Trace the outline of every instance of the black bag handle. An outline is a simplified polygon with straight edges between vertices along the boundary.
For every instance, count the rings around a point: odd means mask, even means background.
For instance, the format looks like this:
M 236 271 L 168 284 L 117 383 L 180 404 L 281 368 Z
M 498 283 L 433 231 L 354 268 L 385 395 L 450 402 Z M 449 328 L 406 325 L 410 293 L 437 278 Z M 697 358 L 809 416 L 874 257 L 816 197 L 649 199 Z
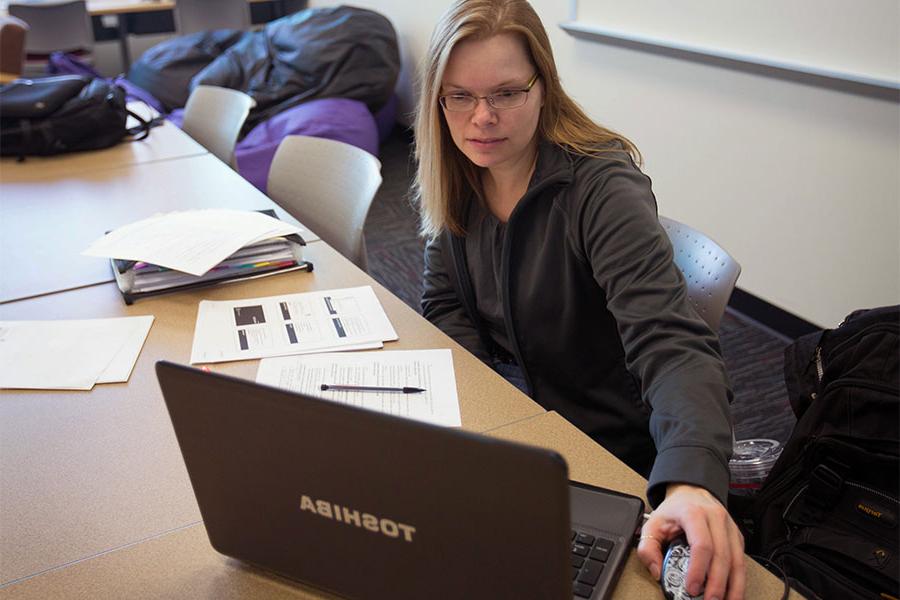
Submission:
M 139 124 L 126 130 L 128 134 L 133 137 L 128 141 L 140 141 L 148 137 L 149 133 L 152 128 L 163 124 L 165 117 L 164 115 L 159 115 L 149 120 L 144 119 L 142 116 L 132 111 L 126 107 L 125 111 L 128 115 L 137 120 Z

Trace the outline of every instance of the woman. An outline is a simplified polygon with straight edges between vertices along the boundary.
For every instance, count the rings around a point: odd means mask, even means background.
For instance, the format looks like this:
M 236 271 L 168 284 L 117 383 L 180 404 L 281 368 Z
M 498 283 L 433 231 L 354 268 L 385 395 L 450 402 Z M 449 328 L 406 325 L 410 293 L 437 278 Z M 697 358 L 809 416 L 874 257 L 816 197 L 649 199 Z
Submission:
M 670 242 L 659 225 L 649 179 L 634 166 L 640 155 L 630 141 L 593 123 L 561 88 L 546 31 L 526 0 L 456 0 L 437 25 L 427 55 L 415 125 L 418 165 L 416 186 L 427 243 L 423 308 L 426 317 L 550 410 L 556 410 L 648 479 L 648 498 L 656 509 L 644 526 L 638 553 L 655 578 L 659 575 L 662 545 L 684 531 L 693 549 L 687 588 L 693 593 L 706 586 L 706 598 L 741 598 L 744 586 L 743 539 L 725 509 L 731 448 L 730 393 L 715 336 L 688 304 L 682 276 L 673 263 Z

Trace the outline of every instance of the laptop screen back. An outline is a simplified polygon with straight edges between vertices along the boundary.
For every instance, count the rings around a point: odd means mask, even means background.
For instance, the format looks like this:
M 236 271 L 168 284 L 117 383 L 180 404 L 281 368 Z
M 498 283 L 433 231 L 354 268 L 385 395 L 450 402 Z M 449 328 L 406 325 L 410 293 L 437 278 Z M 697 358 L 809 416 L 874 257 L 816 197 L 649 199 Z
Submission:
M 161 361 L 157 374 L 211 543 L 219 552 L 306 583 L 351 597 L 408 598 L 571 598 L 569 494 L 565 461 L 553 452 L 371 412 Z

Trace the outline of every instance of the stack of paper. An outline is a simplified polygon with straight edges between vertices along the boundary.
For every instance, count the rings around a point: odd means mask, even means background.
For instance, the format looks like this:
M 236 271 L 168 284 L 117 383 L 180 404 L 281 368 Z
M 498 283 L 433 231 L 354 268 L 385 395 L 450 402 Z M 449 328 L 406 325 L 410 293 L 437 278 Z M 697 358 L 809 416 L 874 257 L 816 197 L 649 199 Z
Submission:
M 225 209 L 207 209 L 169 213 L 155 216 L 118 228 L 92 243 L 82 254 L 92 256 L 139 261 L 197 276 L 201 276 L 243 247 L 268 239 L 300 233 L 299 228 L 257 211 L 245 211 Z
M 207 209 L 158 215 L 117 229 L 96 241 L 83 254 L 109 257 L 117 284 L 127 304 L 141 297 L 221 283 L 265 276 L 304 268 L 311 271 L 311 265 L 303 260 L 302 248 L 305 243 L 298 233 L 299 228 L 278 220 L 274 211 L 242 211 L 222 209 Z
M 199 307 L 190 363 L 205 363 L 327 351 L 376 348 L 383 347 L 383 342 L 397 339 L 397 335 L 370 286 L 233 301 L 202 301 Z
M 153 321 L 153 316 L 83 320 L 35 321 L 0 321 L 0 387 L 26 389 L 59 389 L 90 390 L 97 383 L 127 382 Z

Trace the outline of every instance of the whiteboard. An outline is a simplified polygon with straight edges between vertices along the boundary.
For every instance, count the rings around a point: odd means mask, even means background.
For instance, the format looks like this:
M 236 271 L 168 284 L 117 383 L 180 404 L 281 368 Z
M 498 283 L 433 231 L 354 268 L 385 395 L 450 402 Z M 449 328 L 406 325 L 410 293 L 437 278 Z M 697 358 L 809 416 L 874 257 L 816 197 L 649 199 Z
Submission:
M 900 0 L 635 0 L 628 2 L 605 0 L 572 0 L 573 21 L 562 26 L 569 31 L 594 32 L 600 35 L 817 74 L 822 74 L 900 89 Z

